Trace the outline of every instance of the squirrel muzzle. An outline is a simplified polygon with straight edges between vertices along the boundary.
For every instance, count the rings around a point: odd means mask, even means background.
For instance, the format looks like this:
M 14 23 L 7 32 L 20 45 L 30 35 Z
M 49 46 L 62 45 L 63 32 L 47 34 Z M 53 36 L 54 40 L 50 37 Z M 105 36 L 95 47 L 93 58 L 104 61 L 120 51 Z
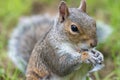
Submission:
M 93 39 L 89 41 L 90 47 L 94 48 L 95 47 L 97 46 L 97 40 L 95 39 Z

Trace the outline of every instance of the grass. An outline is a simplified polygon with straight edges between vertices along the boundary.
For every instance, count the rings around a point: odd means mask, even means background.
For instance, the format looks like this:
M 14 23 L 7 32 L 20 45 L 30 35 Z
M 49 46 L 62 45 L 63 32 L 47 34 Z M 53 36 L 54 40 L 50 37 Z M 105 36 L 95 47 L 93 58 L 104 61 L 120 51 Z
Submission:
M 120 0 L 87 0 L 88 7 L 87 10 L 88 14 L 92 16 L 96 19 L 99 19 L 111 25 L 114 30 L 113 34 L 110 36 L 106 42 L 99 45 L 98 48 L 100 51 L 104 53 L 106 61 L 105 59 L 106 66 L 105 69 L 102 70 L 104 71 L 96 72 L 95 75 L 97 79 L 98 80 L 120 80 L 120 56 L 120 49 L 119 51 L 120 45 L 120 32 L 119 34 L 120 28 L 120 15 L 119 17 L 120 11 L 120 4 L 119 6 Z M 31 15 L 32 11 L 33 4 L 34 0 L 13 0 L 0 0 L 0 80 L 24 80 L 25 76 L 17 69 L 15 67 L 12 62 L 8 59 L 7 54 L 7 43 L 9 39 L 9 35 L 19 19 L 21 15 Z M 40 2 L 38 3 L 43 3 L 47 5 L 54 5 L 56 1 L 52 0 L 35 0 L 36 1 Z M 76 6 L 76 7 L 79 6 L 79 1 L 70 0 L 66 0 L 69 5 Z M 70 3 L 75 3 L 73 4 Z M 107 70 L 109 71 L 106 71 Z

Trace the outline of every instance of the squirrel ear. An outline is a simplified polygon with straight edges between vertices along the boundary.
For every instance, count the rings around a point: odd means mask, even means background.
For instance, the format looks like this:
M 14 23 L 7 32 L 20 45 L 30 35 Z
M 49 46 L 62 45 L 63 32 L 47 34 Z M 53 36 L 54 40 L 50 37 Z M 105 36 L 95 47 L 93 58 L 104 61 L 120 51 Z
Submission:
M 81 3 L 79 9 L 83 11 L 84 12 L 86 12 L 86 0 L 81 0 Z
M 67 6 L 65 2 L 63 1 L 61 1 L 59 8 L 59 14 L 61 23 L 62 22 L 69 16 L 69 11 Z

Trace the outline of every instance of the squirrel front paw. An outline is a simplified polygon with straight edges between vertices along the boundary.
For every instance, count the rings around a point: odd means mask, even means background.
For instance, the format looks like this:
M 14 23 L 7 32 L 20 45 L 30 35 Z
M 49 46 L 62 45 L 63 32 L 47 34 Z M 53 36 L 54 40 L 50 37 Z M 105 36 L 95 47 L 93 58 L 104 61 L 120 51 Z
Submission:
M 82 52 L 82 57 L 81 58 L 83 62 L 87 63 L 98 64 L 102 64 L 104 60 L 103 54 L 100 52 L 94 49 L 93 49 L 91 50 L 90 50 Z
M 104 60 L 103 54 L 100 52 L 94 49 L 93 49 L 89 51 L 90 58 L 88 59 L 91 63 L 96 64 L 102 64 Z

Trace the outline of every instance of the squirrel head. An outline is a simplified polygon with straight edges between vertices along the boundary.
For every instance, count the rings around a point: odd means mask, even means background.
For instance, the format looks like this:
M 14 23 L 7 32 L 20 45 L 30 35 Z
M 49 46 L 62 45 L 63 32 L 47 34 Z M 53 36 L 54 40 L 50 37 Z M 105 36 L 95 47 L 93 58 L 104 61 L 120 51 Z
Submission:
M 81 0 L 81 3 L 79 8 L 68 8 L 66 4 L 66 2 L 62 1 L 61 2 L 59 8 L 59 17 L 58 22 L 60 25 L 64 25 L 63 26 L 59 26 L 57 27 L 62 27 L 63 31 L 68 39 L 69 39 L 69 41 L 77 45 L 82 46 L 82 45 L 87 48 L 92 48 L 96 46 L 97 44 L 96 28 L 96 21 L 91 17 L 87 15 L 86 10 L 86 0 Z M 85 45 L 87 46 L 84 46 Z

